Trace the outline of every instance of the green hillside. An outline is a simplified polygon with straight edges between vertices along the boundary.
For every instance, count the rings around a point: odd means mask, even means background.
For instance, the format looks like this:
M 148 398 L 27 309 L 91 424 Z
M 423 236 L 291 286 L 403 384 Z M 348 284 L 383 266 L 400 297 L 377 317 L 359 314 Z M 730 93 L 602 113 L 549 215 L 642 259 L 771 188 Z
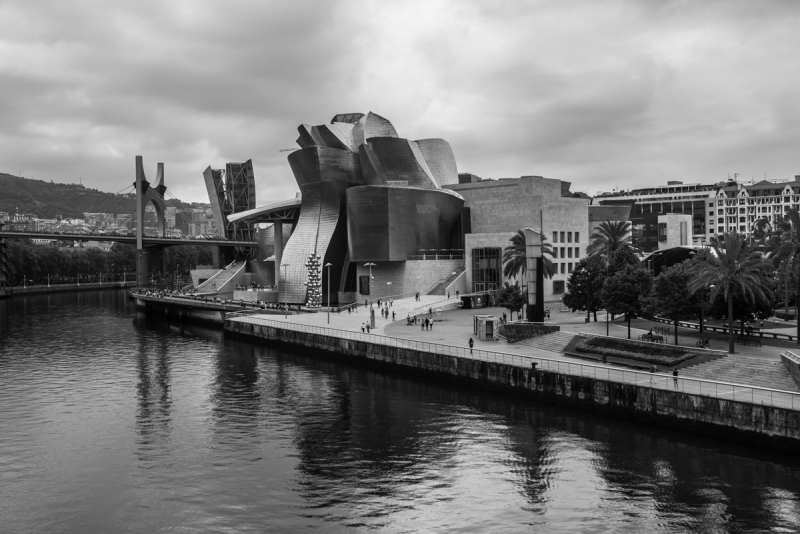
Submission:
M 92 189 L 76 184 L 65 184 L 22 178 L 0 172 L 0 210 L 12 214 L 19 208 L 19 213 L 34 213 L 40 218 L 54 218 L 58 215 L 67 218 L 82 218 L 84 212 L 101 213 L 132 213 L 135 208 L 135 195 L 117 195 Z M 168 205 L 180 208 L 199 207 L 206 204 L 180 202 L 168 198 Z

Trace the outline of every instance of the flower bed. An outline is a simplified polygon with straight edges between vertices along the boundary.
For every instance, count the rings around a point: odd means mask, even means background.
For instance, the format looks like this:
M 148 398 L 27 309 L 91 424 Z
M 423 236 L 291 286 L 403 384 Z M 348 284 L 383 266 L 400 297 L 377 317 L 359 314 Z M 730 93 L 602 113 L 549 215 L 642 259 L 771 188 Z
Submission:
M 615 338 L 588 338 L 578 343 L 574 348 L 578 352 L 597 354 L 622 358 L 665 366 L 674 366 L 695 356 L 695 354 L 682 347 L 662 346 L 639 343 Z

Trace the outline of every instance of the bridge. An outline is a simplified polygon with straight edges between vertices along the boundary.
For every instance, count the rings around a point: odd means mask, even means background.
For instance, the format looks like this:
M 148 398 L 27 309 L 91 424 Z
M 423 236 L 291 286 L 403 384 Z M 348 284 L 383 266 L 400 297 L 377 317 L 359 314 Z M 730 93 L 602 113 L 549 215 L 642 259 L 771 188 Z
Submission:
M 103 234 L 54 232 L 29 232 L 7 231 L 0 230 L 0 237 L 22 239 L 36 239 L 85 242 L 89 241 L 106 242 L 116 242 L 132 244 L 137 244 L 137 235 Z M 223 246 L 240 248 L 253 248 L 257 246 L 257 242 L 245 241 L 236 241 L 218 237 L 188 238 L 154 237 L 145 237 L 141 240 L 146 247 L 156 246 L 199 245 Z
M 209 245 L 213 247 L 213 259 L 214 267 L 221 268 L 237 257 L 248 255 L 253 248 L 257 247 L 257 242 L 213 236 L 204 236 L 200 238 L 171 238 L 166 235 L 166 202 L 164 196 L 167 188 L 164 182 L 164 163 L 157 163 L 156 181 L 152 185 L 146 180 L 141 156 L 136 156 L 135 161 L 136 219 L 136 231 L 130 235 L 77 232 L 68 233 L 48 231 L 36 232 L 3 231 L 3 225 L 0 221 L 0 288 L 7 282 L 7 274 L 5 264 L 7 260 L 6 238 L 116 242 L 136 245 L 136 280 L 138 286 L 147 286 L 151 271 L 163 276 L 166 272 L 166 262 L 163 252 L 165 247 L 183 245 Z M 145 208 L 151 204 L 156 211 L 158 232 L 158 236 L 146 236 L 144 230 Z

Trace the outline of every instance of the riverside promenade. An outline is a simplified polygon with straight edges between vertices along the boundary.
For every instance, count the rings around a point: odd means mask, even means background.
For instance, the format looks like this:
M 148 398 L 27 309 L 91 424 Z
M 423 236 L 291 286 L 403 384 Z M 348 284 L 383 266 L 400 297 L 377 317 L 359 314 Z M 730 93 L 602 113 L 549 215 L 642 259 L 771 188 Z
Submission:
M 231 315 L 230 320 L 266 326 L 276 326 L 290 330 L 328 335 L 348 339 L 357 339 L 380 345 L 408 348 L 481 361 L 496 362 L 529 369 L 535 364 L 536 369 L 594 378 L 664 390 L 674 390 L 692 394 L 792 409 L 800 409 L 800 392 L 797 388 L 783 389 L 729 381 L 723 375 L 711 380 L 681 375 L 676 382 L 670 373 L 651 373 L 575 358 L 559 352 L 521 343 L 511 344 L 501 341 L 481 341 L 473 334 L 472 323 L 474 314 L 491 313 L 498 317 L 507 310 L 500 308 L 486 308 L 478 310 L 446 309 L 455 305 L 455 299 L 446 300 L 444 296 L 426 295 L 417 303 L 414 298 L 396 299 L 389 309 L 395 313 L 396 320 L 384 319 L 376 309 L 376 328 L 368 334 L 361 329 L 369 317 L 367 310 L 362 304 L 353 312 L 330 313 L 329 324 L 327 312 L 309 313 L 288 316 L 276 315 L 262 316 L 254 314 Z M 551 316 L 553 321 L 560 324 L 562 332 L 605 334 L 605 323 L 584 323 L 581 315 L 556 313 Z M 433 309 L 434 325 L 431 330 L 423 330 L 420 325 L 407 325 L 406 315 Z M 779 360 L 783 348 L 771 346 L 741 348 L 743 353 Z M 624 325 L 615 321 L 612 325 L 617 337 L 627 337 L 627 328 L 619 328 Z M 470 352 L 468 345 L 471 336 L 475 348 Z
M 230 312 L 224 319 L 225 333 L 274 346 L 284 346 L 303 351 L 314 351 L 322 358 L 346 359 L 448 382 L 456 382 L 473 389 L 485 389 L 677 430 L 681 430 L 796 454 L 800 449 L 800 392 L 727 382 L 716 377 L 708 379 L 685 376 L 674 379 L 670 374 L 645 372 L 594 362 L 590 363 L 535 346 L 492 341 L 478 342 L 472 351 L 467 344 L 472 334 L 472 316 L 492 310 L 446 310 L 454 301 L 437 301 L 435 297 L 425 297 L 420 304 L 409 298 L 395 301 L 390 309 L 395 312 L 396 321 L 382 319 L 378 313 L 376 328 L 369 335 L 360 328 L 369 318 L 363 306 L 355 312 L 331 313 L 329 323 L 327 312 L 307 313 L 287 317 L 260 314 L 256 311 Z M 436 321 L 431 331 L 406 324 L 406 314 L 431 310 Z M 573 335 L 559 332 L 542 337 Z

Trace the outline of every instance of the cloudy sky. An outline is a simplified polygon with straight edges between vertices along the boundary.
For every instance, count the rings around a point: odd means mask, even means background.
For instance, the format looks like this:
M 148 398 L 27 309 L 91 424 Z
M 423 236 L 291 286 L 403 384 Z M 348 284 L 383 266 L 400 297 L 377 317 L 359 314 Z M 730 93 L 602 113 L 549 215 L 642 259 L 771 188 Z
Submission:
M 293 147 L 299 123 L 326 124 L 336 113 L 373 111 L 391 120 L 401 136 L 410 138 L 443 137 L 451 143 L 461 171 L 494 178 L 536 174 L 573 182 L 573 190 L 596 192 L 660 184 L 670 180 L 712 183 L 739 172 L 740 178 L 786 179 L 800 173 L 800 1 L 572 0 L 568 1 L 416 0 L 391 1 L 151 0 L 0 0 L 0 172 L 59 182 L 77 182 L 109 192 L 119 191 L 134 181 L 134 155 L 142 155 L 150 179 L 158 162 L 165 162 L 169 191 L 187 201 L 208 201 L 201 175 L 204 168 L 252 158 L 255 166 L 259 205 L 293 196 L 297 189 L 282 149 Z

